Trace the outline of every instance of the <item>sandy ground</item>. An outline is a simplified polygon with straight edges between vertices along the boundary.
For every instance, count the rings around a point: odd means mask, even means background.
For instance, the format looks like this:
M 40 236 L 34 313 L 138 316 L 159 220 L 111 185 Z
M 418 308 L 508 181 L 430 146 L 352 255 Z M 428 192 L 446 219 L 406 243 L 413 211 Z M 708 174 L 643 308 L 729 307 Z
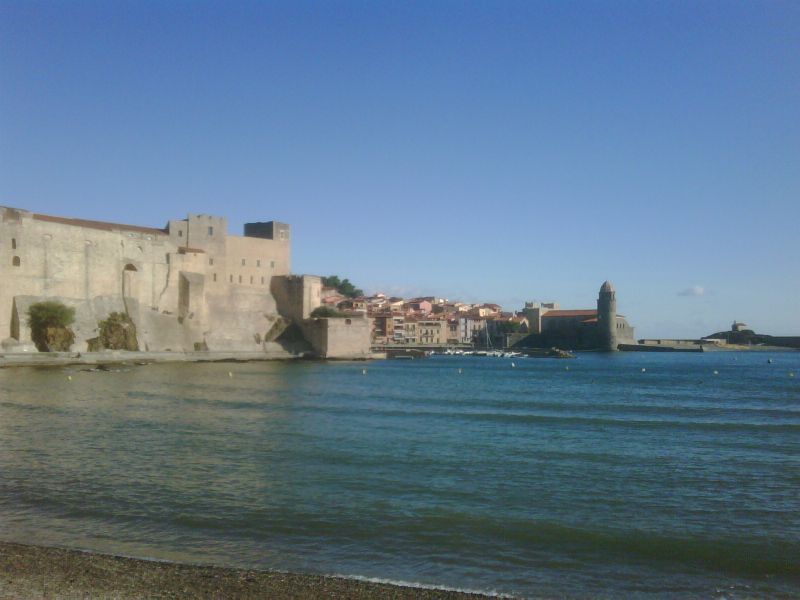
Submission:
M 141 560 L 62 549 L 0 542 L 0 599 L 120 599 L 159 598 L 236 599 L 240 598 L 299 599 L 333 598 L 338 599 L 450 599 L 487 598 L 483 595 L 448 591 L 424 589 L 330 577 L 179 564 Z

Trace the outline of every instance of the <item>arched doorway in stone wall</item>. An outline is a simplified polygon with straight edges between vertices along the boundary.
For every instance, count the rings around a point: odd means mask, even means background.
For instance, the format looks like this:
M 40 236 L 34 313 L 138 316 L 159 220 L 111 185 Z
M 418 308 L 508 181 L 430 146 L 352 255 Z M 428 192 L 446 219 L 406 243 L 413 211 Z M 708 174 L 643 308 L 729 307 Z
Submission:
M 124 266 L 122 277 L 122 294 L 123 298 L 138 298 L 138 270 L 135 265 L 129 263 Z

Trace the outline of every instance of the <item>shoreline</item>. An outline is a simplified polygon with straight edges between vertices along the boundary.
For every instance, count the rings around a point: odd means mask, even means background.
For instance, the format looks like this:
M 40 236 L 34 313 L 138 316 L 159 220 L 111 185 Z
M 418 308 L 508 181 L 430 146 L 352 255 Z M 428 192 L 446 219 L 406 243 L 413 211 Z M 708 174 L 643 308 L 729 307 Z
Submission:
M 329 361 L 358 361 L 381 360 L 388 358 L 386 352 L 372 352 L 367 355 L 337 358 L 323 358 L 312 354 L 304 353 L 296 354 L 281 350 L 249 351 L 208 351 L 186 352 L 171 351 L 155 352 L 109 350 L 98 352 L 58 352 L 0 353 L 0 369 L 19 367 L 60 367 L 78 365 L 94 366 L 130 364 L 139 365 L 178 363 L 237 363 L 306 360 Z M 771 346 L 731 346 L 724 347 L 706 347 L 705 352 L 800 352 L 800 349 Z M 654 347 L 664 351 L 664 347 Z
M 365 356 L 337 359 L 322 358 L 309 354 L 294 354 L 284 351 L 236 351 L 160 352 L 139 352 L 115 350 L 99 352 L 61 352 L 13 353 L 0 353 L 0 368 L 27 367 L 60 367 L 76 365 L 87 365 L 91 366 L 128 364 L 141 365 L 173 363 L 234 362 L 253 362 L 311 360 L 369 360 L 386 358 L 384 354 L 374 353 Z
M 437 599 L 454 600 L 481 599 L 496 597 L 488 594 L 372 581 L 365 579 L 166 562 L 118 556 L 85 551 L 0 541 L 0 598 L 110 598 L 121 599 L 150 597 L 169 598 L 287 598 L 310 599 L 314 598 L 419 600 Z

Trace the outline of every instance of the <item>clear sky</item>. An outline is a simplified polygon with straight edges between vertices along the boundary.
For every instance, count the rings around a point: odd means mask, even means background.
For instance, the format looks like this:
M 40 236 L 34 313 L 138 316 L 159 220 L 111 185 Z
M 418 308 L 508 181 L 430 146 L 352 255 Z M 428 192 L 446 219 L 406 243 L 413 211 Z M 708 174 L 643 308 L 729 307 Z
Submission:
M 593 308 L 601 282 L 609 278 L 617 287 L 618 305 L 642 336 L 697 336 L 728 328 L 735 317 L 763 333 L 800 333 L 800 2 L 597 2 L 257 2 L 0 1 L 0 203 L 50 214 L 158 226 L 191 212 L 228 216 L 231 232 L 240 234 L 243 222 L 276 219 L 293 225 L 293 272 L 344 275 L 368 291 L 436 295 L 520 308 L 525 300 L 556 300 L 565 308 Z

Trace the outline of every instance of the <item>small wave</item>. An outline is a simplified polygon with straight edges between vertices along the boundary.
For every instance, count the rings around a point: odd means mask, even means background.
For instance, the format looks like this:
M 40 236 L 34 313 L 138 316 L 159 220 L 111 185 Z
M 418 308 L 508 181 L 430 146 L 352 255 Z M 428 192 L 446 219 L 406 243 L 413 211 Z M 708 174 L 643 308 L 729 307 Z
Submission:
M 545 548 L 549 551 L 564 550 L 574 553 L 621 557 L 636 558 L 647 561 L 701 564 L 716 571 L 748 576 L 800 576 L 800 565 L 790 559 L 798 554 L 798 545 L 790 542 L 774 540 L 755 541 L 695 536 L 675 536 L 654 531 L 585 528 L 549 521 L 538 521 L 519 518 L 500 519 L 445 509 L 430 510 L 416 522 L 417 531 L 458 531 L 475 539 L 505 540 L 520 548 Z
M 326 575 L 332 577 L 369 583 L 382 584 L 408 588 L 429 590 L 470 594 L 476 594 L 498 598 L 516 598 L 516 596 L 494 590 L 472 589 L 468 588 L 450 587 L 442 585 L 400 580 L 355 575 L 337 574 Z
M 660 429 L 669 428 L 703 430 L 743 431 L 800 432 L 800 423 L 767 423 L 724 421 L 708 421 L 664 419 L 611 418 L 600 416 L 583 416 L 559 414 L 546 414 L 526 412 L 499 412 L 491 411 L 453 412 L 438 410 L 417 410 L 383 409 L 372 407 L 341 407 L 308 403 L 298 409 L 317 414 L 324 413 L 340 415 L 366 414 L 372 416 L 403 418 L 432 418 L 450 420 L 482 421 L 506 423 L 545 423 L 602 426 L 654 428 Z

